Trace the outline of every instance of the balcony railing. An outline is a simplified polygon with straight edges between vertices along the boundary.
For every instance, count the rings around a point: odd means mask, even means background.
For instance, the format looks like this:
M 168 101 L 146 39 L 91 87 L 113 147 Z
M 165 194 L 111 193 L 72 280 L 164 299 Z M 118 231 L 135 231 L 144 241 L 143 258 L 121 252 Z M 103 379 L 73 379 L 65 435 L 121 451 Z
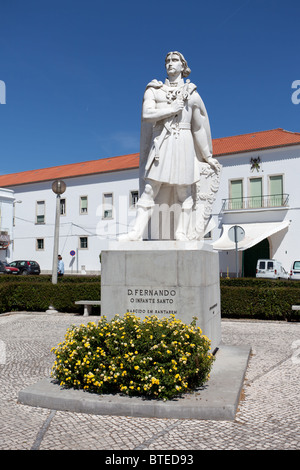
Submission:
M 273 208 L 288 207 L 289 195 L 287 194 L 274 194 L 276 195 L 246 197 L 244 198 L 238 198 L 222 199 L 222 211 L 241 210 L 257 209 L 264 208 Z

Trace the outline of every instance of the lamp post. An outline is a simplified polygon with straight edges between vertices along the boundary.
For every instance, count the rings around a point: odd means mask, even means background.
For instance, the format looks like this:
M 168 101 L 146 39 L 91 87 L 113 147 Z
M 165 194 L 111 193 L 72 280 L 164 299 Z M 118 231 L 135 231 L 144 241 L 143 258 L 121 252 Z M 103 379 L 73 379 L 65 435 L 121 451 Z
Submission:
M 56 195 L 56 211 L 55 220 L 54 243 L 53 254 L 52 277 L 52 283 L 57 285 L 57 279 L 58 257 L 59 234 L 60 207 L 60 201 L 61 195 L 66 191 L 66 185 L 64 181 L 60 180 L 57 180 L 52 183 L 52 190 Z

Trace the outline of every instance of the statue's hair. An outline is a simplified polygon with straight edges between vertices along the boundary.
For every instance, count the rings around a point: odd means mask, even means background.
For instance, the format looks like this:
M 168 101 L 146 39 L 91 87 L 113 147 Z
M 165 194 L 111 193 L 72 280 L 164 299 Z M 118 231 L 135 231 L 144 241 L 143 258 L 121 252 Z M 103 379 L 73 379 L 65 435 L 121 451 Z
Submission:
M 170 54 L 175 54 L 179 56 L 183 66 L 183 70 L 182 75 L 183 77 L 187 77 L 191 72 L 191 70 L 188 66 L 187 62 L 184 57 L 180 52 L 176 51 L 171 51 L 166 55 L 165 62 Z

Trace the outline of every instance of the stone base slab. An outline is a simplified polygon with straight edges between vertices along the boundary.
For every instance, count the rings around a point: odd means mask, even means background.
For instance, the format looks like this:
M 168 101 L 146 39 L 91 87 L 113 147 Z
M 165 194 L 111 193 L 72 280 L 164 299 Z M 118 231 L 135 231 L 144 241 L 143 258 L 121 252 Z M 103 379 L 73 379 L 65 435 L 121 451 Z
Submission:
M 250 346 L 241 346 L 221 345 L 216 354 L 216 359 L 213 365 L 209 380 L 205 386 L 189 394 L 184 395 L 178 398 L 164 402 L 159 400 L 146 400 L 139 397 L 130 397 L 118 395 L 97 395 L 82 390 L 64 389 L 49 378 L 44 379 L 20 391 L 18 397 L 19 403 L 30 406 L 65 411 L 103 415 L 178 419 L 215 420 L 234 420 L 236 415 L 251 350 Z

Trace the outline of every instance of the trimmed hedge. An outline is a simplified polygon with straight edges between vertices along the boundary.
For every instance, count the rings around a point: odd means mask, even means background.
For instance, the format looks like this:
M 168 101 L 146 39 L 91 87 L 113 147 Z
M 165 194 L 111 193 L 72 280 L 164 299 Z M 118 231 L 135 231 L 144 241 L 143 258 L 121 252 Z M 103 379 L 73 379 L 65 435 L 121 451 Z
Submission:
M 297 281 L 261 279 L 251 278 L 239 278 L 237 279 L 221 279 L 220 283 L 221 287 L 221 302 L 222 318 L 229 318 L 261 319 L 272 320 L 283 320 L 288 321 L 295 320 L 300 321 L 299 311 L 292 311 L 292 305 L 300 305 L 300 285 Z
M 82 306 L 75 305 L 75 300 L 99 300 L 101 295 L 101 276 L 66 276 L 59 278 L 57 285 L 52 285 L 51 276 L 42 275 L 38 276 L 25 276 L 3 275 L 0 279 L 0 313 L 15 311 L 46 311 L 51 304 L 59 311 L 69 313 L 82 313 Z M 271 320 L 300 321 L 300 311 L 292 311 L 292 305 L 300 305 L 300 282 L 294 281 L 285 281 L 249 278 L 228 279 L 222 277 L 220 281 L 221 289 L 221 314 L 223 318 L 266 319 Z M 99 314 L 99 308 L 94 307 L 93 313 Z
M 299 312 L 292 310 L 292 305 L 300 304 L 299 291 L 296 289 L 289 289 L 280 287 L 271 289 L 246 287 L 221 287 L 221 309 L 223 318 L 239 318 L 277 320 L 300 320 Z
M 277 288 L 281 287 L 298 289 L 300 293 L 300 282 L 287 280 L 271 279 L 263 278 L 220 278 L 221 287 L 225 286 L 232 287 L 246 287 L 267 288 L 265 287 L 272 288 Z
M 75 305 L 75 301 L 80 300 L 100 300 L 100 276 L 81 276 L 65 276 L 59 279 L 57 284 L 53 285 L 51 281 L 51 276 L 9 276 L 1 276 L 0 285 L 0 313 L 15 311 L 46 311 L 51 304 L 59 311 L 69 313 L 78 313 L 82 312 L 82 306 Z M 97 310 L 99 314 L 99 307 Z
M 39 275 L 14 275 L 10 274 L 6 275 L 0 275 L 0 286 L 2 283 L 6 284 L 10 282 L 15 283 L 20 283 L 24 282 L 27 283 L 48 282 L 52 282 L 52 276 L 43 274 Z M 58 279 L 58 283 L 72 283 L 89 282 L 93 283 L 101 281 L 101 276 L 91 275 L 65 275 Z

